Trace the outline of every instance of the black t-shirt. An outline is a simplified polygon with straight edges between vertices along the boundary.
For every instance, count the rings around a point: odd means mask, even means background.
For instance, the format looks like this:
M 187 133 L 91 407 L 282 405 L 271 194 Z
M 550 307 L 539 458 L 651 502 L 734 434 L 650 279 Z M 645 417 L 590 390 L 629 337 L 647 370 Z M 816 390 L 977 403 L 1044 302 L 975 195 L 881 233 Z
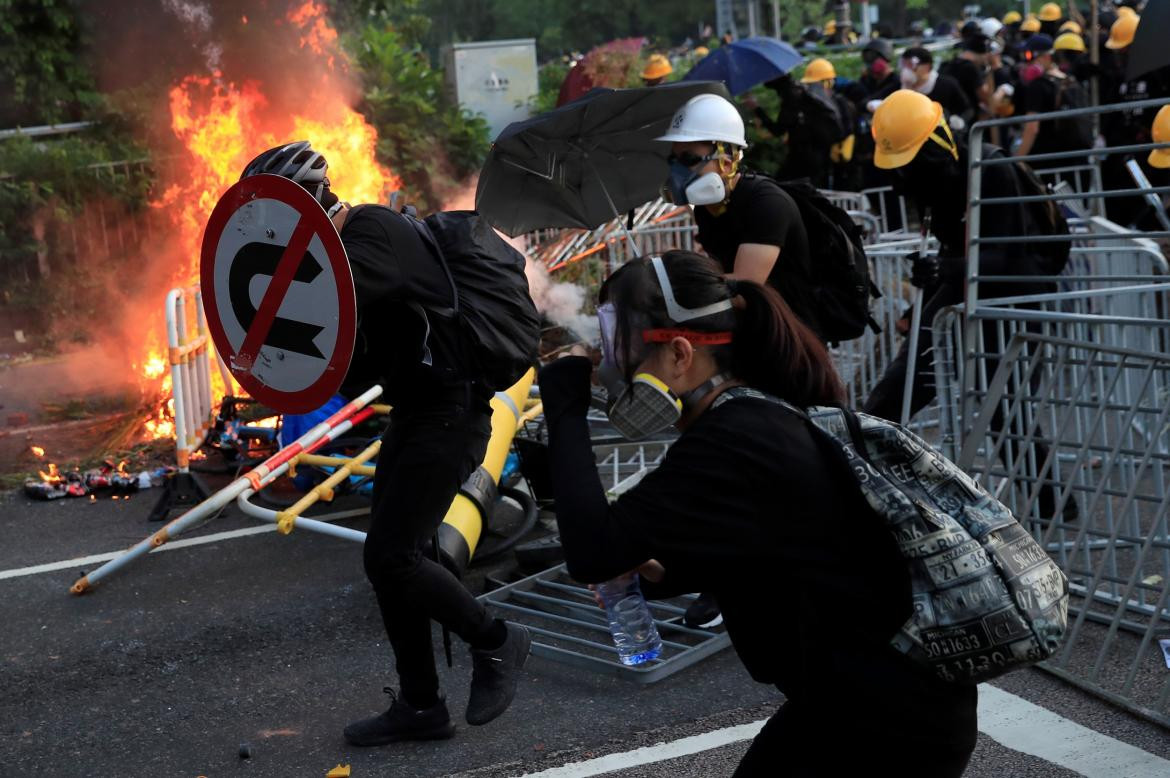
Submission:
M 704 412 L 674 443 L 660 466 L 614 503 L 608 504 L 594 464 L 586 418 L 590 364 L 585 358 L 567 358 L 545 368 L 540 377 L 549 429 L 550 461 L 560 529 L 570 573 L 583 582 L 607 581 L 652 558 L 663 564 L 667 575 L 658 585 L 643 585 L 653 597 L 700 590 L 715 594 L 736 652 L 755 680 L 776 685 L 803 710 L 850 711 L 864 719 L 866 730 L 913 754 L 912 742 L 925 739 L 962 746 L 975 742 L 974 690 L 942 682 L 891 648 L 888 641 L 911 614 L 909 576 L 889 529 L 868 506 L 845 462 L 812 434 L 807 422 L 774 402 L 740 397 Z
M 733 273 L 736 255 L 741 244 L 760 244 L 780 247 L 781 251 L 767 282 L 778 291 L 797 315 L 816 330 L 815 309 L 811 303 L 809 239 L 798 207 L 791 197 L 769 178 L 752 174 L 743 174 L 732 192 L 727 208 L 718 217 L 702 205 L 693 209 L 698 231 L 698 239 L 706 253 L 720 263 L 726 273 Z
M 442 394 L 443 388 L 472 378 L 465 369 L 470 363 L 467 339 L 450 310 L 453 300 L 451 285 L 441 264 L 405 216 L 380 205 L 362 205 L 350 211 L 340 234 L 353 273 L 358 311 L 358 336 L 347 385 L 378 382 L 384 385 L 386 399 L 397 406 L 422 401 Z
M 967 119 L 972 107 L 963 89 L 955 79 L 940 73 L 932 90 L 927 96 L 932 100 L 939 103 L 949 115 L 957 115 Z
M 970 107 L 977 107 L 979 103 L 978 91 L 984 81 L 983 71 L 978 65 L 970 60 L 961 57 L 957 57 L 947 63 L 946 74 L 955 80 L 961 88 Z

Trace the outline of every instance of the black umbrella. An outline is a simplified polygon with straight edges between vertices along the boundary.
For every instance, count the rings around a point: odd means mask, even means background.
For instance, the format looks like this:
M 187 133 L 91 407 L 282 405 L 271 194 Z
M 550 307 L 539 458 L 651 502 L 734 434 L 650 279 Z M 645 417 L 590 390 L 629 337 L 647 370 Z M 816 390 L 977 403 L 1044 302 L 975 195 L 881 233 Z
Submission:
M 731 99 L 725 87 L 717 82 L 681 82 L 645 88 L 616 90 L 601 87 L 548 113 L 509 125 L 495 141 L 479 177 L 475 207 L 495 227 L 512 236 L 543 228 L 568 227 L 591 229 L 655 198 L 668 174 L 669 143 L 654 140 L 665 133 L 675 111 L 695 95 L 713 93 Z
M 1167 34 L 1170 29 L 1170 0 L 1148 0 L 1142 12 L 1140 22 L 1134 35 L 1134 40 L 1129 48 L 1126 78 L 1133 79 L 1157 69 L 1170 65 L 1170 49 L 1167 45 Z

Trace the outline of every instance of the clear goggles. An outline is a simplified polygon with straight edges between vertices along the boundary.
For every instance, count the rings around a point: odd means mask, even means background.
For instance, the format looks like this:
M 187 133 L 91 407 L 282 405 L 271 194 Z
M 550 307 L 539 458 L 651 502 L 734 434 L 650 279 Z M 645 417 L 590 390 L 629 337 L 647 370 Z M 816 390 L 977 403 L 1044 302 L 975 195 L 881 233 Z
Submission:
M 636 364 L 642 361 L 645 350 L 644 345 L 667 343 L 677 337 L 684 338 L 696 346 L 723 345 L 731 343 L 733 334 L 728 331 L 700 331 L 682 327 L 650 328 L 641 330 L 639 343 L 629 351 Z M 668 317 L 677 324 L 729 310 L 733 307 L 730 298 L 696 308 L 683 307 L 676 299 L 661 257 L 653 256 L 650 260 L 658 282 L 661 287 Z M 617 327 L 617 312 L 612 302 L 606 302 L 597 309 L 603 360 L 624 370 L 628 367 L 619 356 L 616 343 Z

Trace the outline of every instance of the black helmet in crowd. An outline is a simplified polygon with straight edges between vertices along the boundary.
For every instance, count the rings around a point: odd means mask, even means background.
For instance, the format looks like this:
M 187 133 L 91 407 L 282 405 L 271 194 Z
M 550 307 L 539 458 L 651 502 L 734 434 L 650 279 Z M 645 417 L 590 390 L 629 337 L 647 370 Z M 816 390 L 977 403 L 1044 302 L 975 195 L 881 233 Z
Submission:
M 873 52 L 888 62 L 892 62 L 894 58 L 894 51 L 892 43 L 887 39 L 878 37 L 872 39 L 866 43 L 862 50 L 862 55 L 865 59 L 865 52 Z
M 308 141 L 298 141 L 267 150 L 256 157 L 245 167 L 240 179 L 261 174 L 272 174 L 287 178 L 301 185 L 320 203 L 327 208 L 330 204 L 325 201 L 332 198 L 329 192 L 329 181 L 326 174 L 328 165 L 326 159 L 321 153 L 314 151 Z

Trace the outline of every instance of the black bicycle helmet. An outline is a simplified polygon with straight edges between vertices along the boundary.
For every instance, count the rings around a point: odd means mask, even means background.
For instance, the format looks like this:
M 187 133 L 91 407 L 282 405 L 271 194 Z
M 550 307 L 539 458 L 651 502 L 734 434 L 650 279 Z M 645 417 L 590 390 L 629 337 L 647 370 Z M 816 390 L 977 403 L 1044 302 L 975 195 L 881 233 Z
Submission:
M 287 178 L 301 185 L 320 203 L 324 206 L 323 198 L 329 187 L 329 181 L 326 175 L 328 165 L 324 156 L 318 152 L 314 151 L 308 141 L 298 141 L 267 150 L 256 157 L 246 166 L 241 179 L 260 174 L 272 174 Z

